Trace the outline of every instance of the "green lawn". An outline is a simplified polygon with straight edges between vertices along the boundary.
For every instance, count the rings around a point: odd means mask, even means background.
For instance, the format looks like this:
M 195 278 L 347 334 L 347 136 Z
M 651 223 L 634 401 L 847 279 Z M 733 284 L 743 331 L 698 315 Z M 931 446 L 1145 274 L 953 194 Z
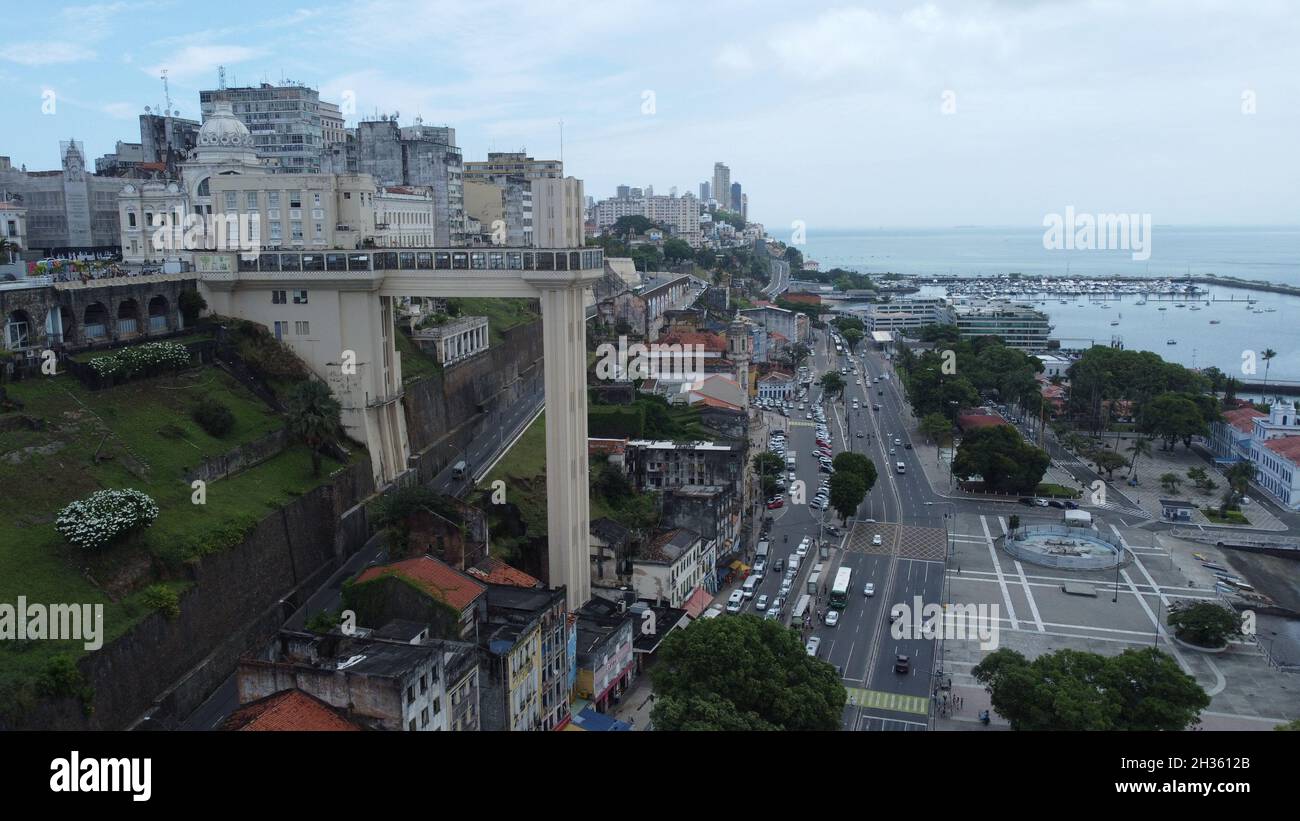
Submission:
M 461 316 L 487 316 L 489 324 L 490 345 L 498 345 L 503 339 L 503 332 L 516 326 L 532 322 L 541 317 L 535 300 L 520 298 L 473 298 L 460 297 L 448 300 L 448 304 L 454 304 L 459 307 Z
M 401 356 L 400 360 L 403 382 L 407 382 L 424 378 L 430 376 L 439 371 L 440 367 L 431 356 L 422 351 L 407 335 L 399 331 L 395 331 L 394 345 L 396 350 Z
M 1217 508 L 1203 508 L 1201 511 L 1211 523 L 1222 524 L 1247 525 L 1251 523 L 1240 510 L 1230 510 L 1226 511 L 1226 516 L 1220 516 Z
M 0 602 L 14 603 L 20 594 L 33 602 L 104 603 L 107 636 L 118 636 L 149 611 L 138 602 L 144 588 L 155 581 L 155 559 L 172 564 L 234 543 L 259 519 L 323 481 L 311 476 L 309 451 L 298 445 L 239 475 L 208 484 L 205 505 L 192 504 L 185 469 L 284 426 L 282 420 L 217 367 L 200 367 L 176 376 L 141 380 L 100 392 L 90 392 L 68 375 L 7 384 L 9 396 L 24 403 L 23 414 L 44 421 L 44 430 L 0 431 L 0 520 L 8 525 L 0 530 Z M 65 542 L 54 528 L 55 515 L 67 503 L 108 488 L 136 488 L 150 495 L 162 511 L 154 526 L 98 553 L 84 554 Z M 56 654 L 67 651 L 80 655 L 80 643 L 64 647 L 45 641 L 24 643 L 0 642 L 0 704 L 16 682 L 42 668 Z M 190 410 L 201 396 L 222 401 L 235 414 L 235 428 L 223 439 L 212 438 L 189 417 Z M 326 459 L 325 475 L 338 465 Z

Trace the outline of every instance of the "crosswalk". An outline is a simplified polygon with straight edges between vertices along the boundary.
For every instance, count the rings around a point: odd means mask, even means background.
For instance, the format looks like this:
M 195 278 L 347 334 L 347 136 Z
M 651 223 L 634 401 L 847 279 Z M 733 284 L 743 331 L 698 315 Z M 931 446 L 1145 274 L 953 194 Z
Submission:
M 923 697 L 884 692 L 853 687 L 848 687 L 848 703 L 852 706 L 871 709 L 879 709 L 923 715 L 929 715 L 929 700 Z

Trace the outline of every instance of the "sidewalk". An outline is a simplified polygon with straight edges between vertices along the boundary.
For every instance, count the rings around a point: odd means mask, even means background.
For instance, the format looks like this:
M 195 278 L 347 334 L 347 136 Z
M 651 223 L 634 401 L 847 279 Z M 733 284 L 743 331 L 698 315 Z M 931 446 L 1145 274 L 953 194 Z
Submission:
M 980 686 L 964 686 L 954 684 L 949 693 L 949 709 L 945 710 L 942 701 L 935 708 L 935 730 L 940 731 L 1006 731 L 1011 729 L 1009 723 L 993 710 L 989 693 Z M 990 724 L 986 726 L 979 721 L 979 713 L 984 710 L 990 710 Z M 951 709 L 953 696 L 960 697 L 963 703 L 959 709 Z M 940 700 L 945 694 L 941 691 Z
M 653 705 L 653 697 L 650 671 L 645 669 L 638 677 L 630 689 L 624 692 L 619 698 L 619 704 L 609 711 L 609 715 L 631 725 L 633 731 L 643 731 L 653 729 L 650 716 Z

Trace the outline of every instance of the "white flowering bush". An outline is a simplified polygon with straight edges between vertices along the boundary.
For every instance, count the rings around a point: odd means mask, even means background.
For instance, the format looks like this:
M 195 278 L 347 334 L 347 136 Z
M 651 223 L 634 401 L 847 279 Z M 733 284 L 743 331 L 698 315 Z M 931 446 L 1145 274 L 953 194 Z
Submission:
M 126 379 L 141 373 L 155 373 L 183 368 L 190 363 L 190 353 L 184 345 L 168 342 L 154 342 L 122 349 L 118 352 L 91 360 L 89 364 L 98 376 Z
M 69 543 L 84 549 L 99 549 L 135 528 L 150 526 L 159 515 L 159 507 L 146 493 L 132 489 L 98 491 L 85 499 L 73 502 L 60 511 L 56 519 L 56 529 Z

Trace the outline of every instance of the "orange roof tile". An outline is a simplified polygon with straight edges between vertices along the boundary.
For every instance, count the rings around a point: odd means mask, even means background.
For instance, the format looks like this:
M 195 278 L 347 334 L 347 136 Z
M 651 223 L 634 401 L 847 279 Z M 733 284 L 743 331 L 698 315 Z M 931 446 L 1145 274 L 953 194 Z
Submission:
M 223 724 L 223 729 L 230 731 L 360 731 L 362 727 L 346 719 L 333 707 L 312 695 L 297 689 L 287 689 L 257 700 L 238 708 Z
M 365 583 L 386 576 L 397 576 L 411 583 L 432 597 L 447 604 L 457 610 L 463 610 L 486 591 L 485 586 L 442 562 L 430 556 L 422 556 L 381 566 L 369 568 L 356 578 L 357 583 Z
M 1300 464 L 1300 435 L 1266 440 L 1263 445 L 1270 450 L 1295 464 Z
M 467 573 L 492 584 L 509 585 L 526 588 L 537 588 L 541 586 L 541 582 L 527 573 L 523 572 L 496 558 L 489 556 L 475 566 L 468 569 Z
M 1253 419 L 1267 417 L 1266 414 L 1252 407 L 1242 407 L 1232 410 L 1223 412 L 1224 420 L 1238 430 L 1244 433 L 1250 433 L 1253 429 Z

